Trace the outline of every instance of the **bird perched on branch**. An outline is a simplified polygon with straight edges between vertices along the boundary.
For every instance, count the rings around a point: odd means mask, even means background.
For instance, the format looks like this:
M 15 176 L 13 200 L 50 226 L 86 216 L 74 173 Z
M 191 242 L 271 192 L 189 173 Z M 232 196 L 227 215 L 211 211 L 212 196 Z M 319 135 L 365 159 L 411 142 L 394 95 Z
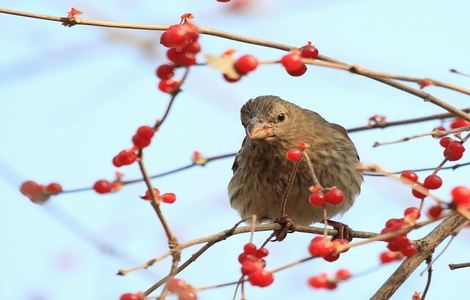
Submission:
M 294 163 L 286 159 L 286 153 L 290 148 L 295 147 L 301 142 L 309 144 L 305 151 L 311 161 L 315 175 L 323 188 L 337 187 L 344 193 L 344 201 L 336 205 L 325 204 L 326 212 L 328 218 L 344 212 L 350 208 L 359 192 L 363 174 L 356 169 L 359 159 L 355 147 L 344 128 L 339 125 L 328 122 L 317 113 L 300 107 L 276 96 L 260 96 L 245 103 L 241 109 L 241 121 L 246 131 L 246 136 L 233 164 L 233 176 L 228 186 L 228 192 L 232 207 L 238 211 L 243 219 L 254 214 L 260 219 L 269 219 L 274 220 L 281 217 L 281 203 L 293 169 Z M 316 207 L 309 204 L 310 188 L 315 183 L 306 161 L 302 160 L 287 197 L 286 213 L 292 222 L 299 225 L 306 225 L 323 220 L 323 207 Z

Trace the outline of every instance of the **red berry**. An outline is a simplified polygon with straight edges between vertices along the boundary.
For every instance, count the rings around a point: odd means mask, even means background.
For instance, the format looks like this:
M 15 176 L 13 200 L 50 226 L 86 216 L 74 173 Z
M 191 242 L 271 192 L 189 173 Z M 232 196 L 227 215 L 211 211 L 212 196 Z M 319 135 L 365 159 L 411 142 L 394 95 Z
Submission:
M 99 180 L 94 184 L 93 188 L 97 193 L 102 194 L 108 193 L 111 192 L 112 188 L 112 183 L 106 180 Z
M 163 80 L 159 83 L 158 87 L 162 92 L 169 93 L 173 93 L 179 89 L 180 83 L 182 81 L 178 80 L 174 80 L 171 79 L 167 80 Z
M 130 150 L 123 150 L 119 152 L 118 155 L 113 158 L 113 164 L 117 167 L 119 167 L 125 165 L 129 165 L 135 162 L 137 158 L 137 154 L 134 151 Z
M 453 129 L 459 128 L 466 127 L 470 126 L 470 122 L 462 118 L 457 118 L 453 120 L 450 125 L 450 128 Z
M 351 272 L 349 270 L 345 269 L 339 269 L 336 273 L 336 279 L 339 280 L 343 281 L 349 279 L 351 276 Z
M 461 143 L 456 141 L 453 141 L 449 143 L 444 152 L 444 156 L 450 161 L 454 161 L 459 160 L 463 155 L 463 151 L 464 153 L 465 149 Z
M 292 76 L 296 77 L 301 76 L 307 71 L 307 66 L 305 64 L 301 64 L 303 65 L 299 69 L 293 70 L 287 70 L 287 73 Z
M 23 195 L 28 196 L 34 194 L 41 193 L 42 191 L 42 186 L 37 183 L 33 181 L 26 181 L 22 183 L 20 187 L 20 191 Z
M 242 56 L 235 61 L 234 66 L 237 72 L 243 75 L 253 71 L 257 68 L 258 64 L 258 61 L 256 57 L 252 55 L 247 54 Z
M 413 256 L 417 253 L 417 248 L 414 244 L 410 243 L 404 247 L 402 247 L 400 251 L 403 255 L 408 257 Z
M 198 39 L 199 37 L 199 29 L 194 23 L 188 22 L 186 22 L 180 25 L 186 30 L 186 31 L 190 39 L 190 42 L 192 42 Z
M 387 248 L 391 251 L 396 252 L 396 251 L 400 251 L 400 247 L 401 248 L 399 244 L 392 240 L 393 241 L 391 241 L 387 244 Z
M 328 281 L 326 287 L 327 289 L 332 290 L 336 289 L 337 287 L 337 283 L 332 281 Z
M 389 229 L 396 230 L 401 229 L 404 224 L 404 220 L 403 219 L 399 219 L 393 218 L 388 220 L 387 219 L 386 225 L 385 223 L 386 228 L 391 228 Z
M 197 296 L 195 290 L 191 288 L 187 289 L 185 289 L 185 290 L 178 294 L 178 300 L 197 300 Z
M 241 76 L 237 77 L 238 78 L 233 78 L 229 77 L 225 74 L 223 74 L 223 77 L 226 81 L 231 83 L 239 81 L 241 78 Z
M 148 189 L 145 194 L 142 198 L 143 199 L 148 200 L 152 200 L 151 194 L 150 193 Z M 160 196 L 160 192 L 157 188 L 153 188 L 154 193 L 157 198 Z
M 313 276 L 308 279 L 308 283 L 311 287 L 316 288 L 326 288 L 328 282 L 328 278 L 326 273 L 322 273 L 322 274 L 315 276 Z
M 429 79 L 425 79 L 418 82 L 418 83 L 421 89 L 422 89 L 428 86 L 433 85 L 433 81 Z
M 449 137 L 445 137 L 441 138 L 439 142 L 442 147 L 446 148 L 450 143 L 451 141 L 452 143 L 453 139 Z
M 295 161 L 300 160 L 303 154 L 304 153 L 300 150 L 296 148 L 291 148 L 287 151 L 286 156 L 287 160 L 291 161 Z
M 434 174 L 435 175 L 430 175 L 426 177 L 423 184 L 424 186 L 425 187 L 429 189 L 437 189 L 441 187 L 442 185 L 442 180 L 439 176 Z
M 315 46 L 314 47 L 310 41 L 307 44 L 299 49 L 301 57 L 312 59 L 316 59 L 317 58 L 319 53 L 317 48 Z
M 261 287 L 265 287 L 270 285 L 274 280 L 273 274 L 269 271 L 263 270 L 258 269 L 249 275 L 249 280 L 252 285 Z
M 121 294 L 120 300 L 143 300 L 145 299 L 145 295 L 141 292 L 137 292 L 139 293 L 126 293 L 122 295 Z
M 331 253 L 322 258 L 326 261 L 331 262 L 335 261 L 339 259 L 340 255 L 339 253 Z
M 188 285 L 185 281 L 180 279 L 174 278 L 173 278 L 168 281 L 168 290 L 172 293 L 178 294 L 182 292 L 187 289 Z
M 405 171 L 403 171 L 400 176 L 402 178 L 408 179 L 409 181 L 416 182 L 418 181 L 418 176 L 415 172 L 407 170 Z
M 431 207 L 430 207 L 427 212 L 428 216 L 433 219 L 437 219 L 441 214 L 443 210 L 443 207 L 439 205 L 435 205 Z
M 248 260 L 242 264 L 241 271 L 241 273 L 244 275 L 248 275 L 259 269 L 259 265 L 257 262 Z
M 181 66 L 190 66 L 196 63 L 196 58 L 194 54 L 189 52 L 185 52 L 176 48 L 172 48 L 167 51 L 167 55 L 168 59 L 176 65 Z
M 163 80 L 166 80 L 172 78 L 174 75 L 174 65 L 170 64 L 162 64 L 156 69 L 156 73 L 157 77 Z
M 405 218 L 407 216 L 415 220 L 419 219 L 420 217 L 420 212 L 418 208 L 414 207 L 410 207 L 406 209 L 405 208 L 404 214 Z
M 132 138 L 132 143 L 133 141 L 134 146 L 140 149 L 144 148 L 150 145 L 151 143 L 151 139 L 147 139 L 137 135 L 134 135 Z
M 396 260 L 400 260 L 402 256 L 401 257 L 401 253 L 392 251 L 385 251 L 380 254 L 380 262 L 384 264 L 392 262 Z
M 248 243 L 244 245 L 243 250 L 245 254 L 251 255 L 255 255 L 257 250 L 257 248 L 255 244 L 251 243 Z
M 413 188 L 412 191 L 412 195 L 417 198 L 420 199 L 424 199 L 427 195 L 421 192 L 416 189 Z
M 328 255 L 334 251 L 334 248 L 330 240 L 322 236 L 318 236 L 314 238 L 313 238 L 309 245 L 308 249 L 311 255 L 314 256 L 324 257 Z
M 264 248 L 261 248 L 257 250 L 255 255 L 259 258 L 261 258 L 265 257 L 269 255 L 269 250 L 267 248 L 263 247 Z
M 147 126 L 142 126 L 137 129 L 136 135 L 144 139 L 150 139 L 154 136 L 155 130 L 153 127 Z
M 335 187 L 333 187 L 329 189 L 324 196 L 325 201 L 331 204 L 336 205 L 340 203 L 344 200 L 344 196 L 343 192 L 339 189 Z
M 48 200 L 49 198 L 49 194 L 46 194 L 43 190 L 43 186 L 33 181 L 25 181 L 20 187 L 20 192 L 27 197 L 34 203 L 42 203 Z
M 186 30 L 180 25 L 172 25 L 163 33 L 160 39 L 160 42 L 163 46 L 171 48 L 176 47 L 183 47 L 189 42 L 189 38 L 190 38 Z
M 281 63 L 288 72 L 293 72 L 298 70 L 302 68 L 304 65 L 301 60 L 301 59 L 300 55 L 296 53 L 290 52 L 282 57 L 281 59 Z
M 447 131 L 446 130 L 443 126 L 438 126 L 440 127 L 433 128 L 433 130 L 431 131 L 436 132 L 437 130 L 437 133 L 433 134 L 432 135 L 433 138 L 440 138 L 444 136 L 442 133 L 443 132 Z
M 52 194 L 58 194 L 62 192 L 63 190 L 60 184 L 58 183 L 51 183 L 47 185 L 45 189 L 47 193 Z
M 314 192 L 310 194 L 309 199 L 310 204 L 314 206 L 323 206 L 325 202 L 325 198 L 323 192 L 319 191 L 320 192 Z
M 466 208 L 470 207 L 470 189 L 466 187 L 462 186 L 458 186 L 454 188 L 453 188 L 451 192 L 452 198 L 453 203 L 458 207 L 461 207 Z
M 194 41 L 193 42 L 187 45 L 182 49 L 184 53 L 185 52 L 188 52 L 194 54 L 196 54 L 200 52 L 201 51 L 201 47 L 199 43 L 200 42 Z
M 176 195 L 173 193 L 165 193 L 160 196 L 160 199 L 165 203 L 171 204 L 175 202 L 176 200 Z
M 246 261 L 252 261 L 256 262 L 258 259 L 259 258 L 254 255 L 250 255 L 243 253 L 241 253 L 238 258 L 238 261 L 242 264 Z

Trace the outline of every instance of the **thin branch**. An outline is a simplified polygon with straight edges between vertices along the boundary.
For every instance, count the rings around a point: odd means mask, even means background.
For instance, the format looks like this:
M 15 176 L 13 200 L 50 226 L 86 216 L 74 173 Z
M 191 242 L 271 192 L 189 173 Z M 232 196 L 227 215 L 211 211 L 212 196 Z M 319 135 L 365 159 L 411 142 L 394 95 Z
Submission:
M 430 255 L 427 259 L 426 257 L 426 262 L 428 266 L 427 271 L 427 275 L 428 273 L 426 284 L 422 295 L 421 300 L 425 300 L 425 298 L 429 290 L 432 278 L 432 271 L 433 273 L 432 264 L 432 255 Z
M 470 262 L 466 262 L 468 263 L 464 263 L 450 264 L 448 265 L 450 270 L 454 270 L 457 269 L 470 267 Z
M 372 147 L 377 147 L 387 145 L 395 144 L 410 141 L 410 140 L 428 136 L 436 136 L 443 137 L 449 135 L 449 134 L 460 133 L 464 131 L 468 131 L 470 130 L 470 126 L 466 126 L 468 127 L 454 128 L 456 129 L 446 130 L 432 130 L 434 131 L 408 136 L 394 141 L 382 142 L 375 142 Z
M 182 250 L 197 245 L 211 242 L 216 243 L 222 241 L 231 236 L 240 234 L 249 233 L 253 230 L 256 232 L 281 230 L 282 226 L 277 223 L 272 223 L 270 224 L 258 224 L 253 228 L 251 225 L 247 226 L 231 228 L 212 235 L 195 239 L 180 243 L 178 247 Z M 146 269 L 158 262 L 171 255 L 171 252 L 167 252 L 155 258 L 151 259 L 144 264 L 127 269 L 122 269 L 118 271 L 118 275 L 125 275 L 135 270 Z M 314 234 L 323 234 L 324 229 L 317 227 L 296 225 L 292 230 L 292 232 L 296 232 Z M 377 236 L 377 233 L 362 231 L 352 231 L 352 237 L 357 238 L 372 238 Z M 327 235 L 334 236 L 337 234 L 337 230 L 333 229 L 327 230 Z
M 367 126 L 361 126 L 347 129 L 348 133 L 358 132 L 361 131 L 373 129 L 383 129 L 389 127 L 404 125 L 412 124 L 429 121 L 435 120 L 439 120 L 456 117 L 454 113 L 443 113 L 441 114 L 437 114 L 426 116 L 415 118 L 407 119 L 396 121 L 386 122 L 382 124 L 375 124 L 370 126 L 366 125 Z M 465 108 L 460 110 L 470 114 L 470 108 Z
M 393 87 L 421 98 L 426 102 L 430 102 L 470 122 L 470 115 L 448 103 L 440 99 L 422 91 L 408 86 L 398 82 L 392 79 L 379 77 L 372 72 L 357 65 L 350 65 L 330 57 L 323 55 L 319 55 L 318 59 L 335 64 L 335 68 L 346 70 L 356 74 L 364 76 Z M 0 13 L 2 13 L 53 21 L 64 23 L 71 25 L 88 25 L 106 27 L 133 29 L 153 30 L 157 30 L 161 31 L 165 30 L 170 26 L 164 25 L 150 25 L 110 22 L 85 19 L 80 19 L 80 23 L 71 23 L 69 18 L 30 13 L 0 8 Z M 268 47 L 287 51 L 292 49 L 296 49 L 296 47 L 291 46 L 264 40 L 250 38 L 213 29 L 200 27 L 199 32 L 203 34 L 210 35 L 246 43 Z

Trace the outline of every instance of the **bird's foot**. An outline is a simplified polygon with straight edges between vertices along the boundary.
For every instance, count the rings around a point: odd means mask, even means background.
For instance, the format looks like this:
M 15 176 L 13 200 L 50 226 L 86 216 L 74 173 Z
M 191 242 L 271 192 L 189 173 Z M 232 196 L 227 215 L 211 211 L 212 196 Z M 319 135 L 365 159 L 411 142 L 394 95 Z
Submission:
M 338 239 L 344 239 L 350 242 L 353 238 L 352 233 L 352 229 L 347 225 L 343 223 L 327 219 L 327 224 L 331 226 L 335 229 L 337 230 L 337 234 L 332 238 L 333 240 Z
M 281 225 L 281 228 L 274 231 L 275 235 L 275 239 L 271 241 L 279 241 L 279 242 L 285 239 L 285 238 L 291 229 L 292 231 L 295 227 L 295 225 L 291 219 L 286 215 L 274 219 L 274 223 Z

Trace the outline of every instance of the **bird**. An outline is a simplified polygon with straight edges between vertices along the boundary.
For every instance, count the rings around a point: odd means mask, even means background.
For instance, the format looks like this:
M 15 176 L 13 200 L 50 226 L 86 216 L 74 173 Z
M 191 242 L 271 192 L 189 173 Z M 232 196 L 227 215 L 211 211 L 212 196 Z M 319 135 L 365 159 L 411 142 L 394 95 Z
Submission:
M 326 214 L 328 218 L 344 213 L 352 206 L 356 197 L 360 192 L 364 174 L 358 170 L 359 158 L 355 146 L 342 126 L 327 121 L 319 114 L 273 95 L 266 95 L 250 99 L 241 107 L 240 118 L 246 134 L 241 147 L 235 157 L 232 168 L 233 175 L 228 185 L 228 193 L 231 206 L 238 211 L 241 217 L 246 219 L 255 214 L 258 220 L 277 220 L 280 216 L 282 199 L 294 166 L 293 162 L 286 159 L 286 152 L 300 143 L 306 143 L 310 145 L 305 150 L 320 184 L 323 188 L 334 187 L 338 188 L 344 193 L 344 201 L 337 205 L 325 204 Z M 310 188 L 314 182 L 307 163 L 301 159 L 298 170 L 288 194 L 285 213 L 295 225 L 308 225 L 324 220 L 323 207 L 314 207 L 309 202 Z

